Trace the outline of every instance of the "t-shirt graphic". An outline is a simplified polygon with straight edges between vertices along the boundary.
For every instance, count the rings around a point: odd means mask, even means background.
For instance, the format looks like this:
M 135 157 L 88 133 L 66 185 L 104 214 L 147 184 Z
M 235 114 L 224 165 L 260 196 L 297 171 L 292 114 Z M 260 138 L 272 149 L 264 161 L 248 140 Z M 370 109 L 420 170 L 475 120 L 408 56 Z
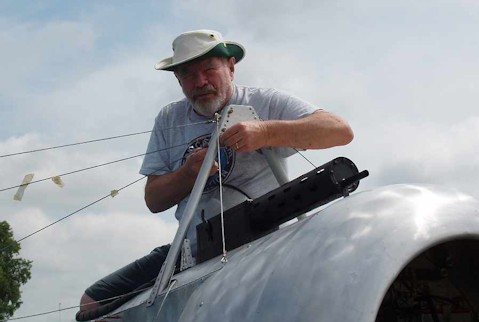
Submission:
M 220 147 L 220 154 L 221 176 L 222 182 L 226 181 L 230 175 L 233 169 L 235 162 L 235 151 L 229 147 Z M 211 138 L 211 134 L 207 134 L 194 139 L 189 143 L 187 148 L 183 156 L 181 163 L 183 165 L 185 162 L 187 157 L 197 148 L 206 148 Z M 204 189 L 204 193 L 210 192 L 216 188 L 219 184 L 219 177 L 218 172 L 209 177 L 207 181 Z

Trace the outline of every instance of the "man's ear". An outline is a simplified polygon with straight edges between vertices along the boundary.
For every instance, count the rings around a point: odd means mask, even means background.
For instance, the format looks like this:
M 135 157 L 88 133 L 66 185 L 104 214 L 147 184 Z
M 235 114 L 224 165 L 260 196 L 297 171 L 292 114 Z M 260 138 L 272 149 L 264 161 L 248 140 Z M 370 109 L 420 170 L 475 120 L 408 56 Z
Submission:
M 231 79 L 233 79 L 235 69 L 235 65 L 236 61 L 235 57 L 230 57 L 227 62 L 228 63 L 228 67 L 230 71 Z

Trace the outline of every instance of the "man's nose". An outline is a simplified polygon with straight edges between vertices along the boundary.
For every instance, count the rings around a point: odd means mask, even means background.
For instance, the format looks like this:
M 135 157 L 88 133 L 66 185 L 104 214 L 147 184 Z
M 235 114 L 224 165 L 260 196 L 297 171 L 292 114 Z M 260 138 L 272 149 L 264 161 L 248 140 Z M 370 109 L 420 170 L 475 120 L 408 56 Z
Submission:
M 197 74 L 196 72 L 194 79 L 194 83 L 195 87 L 200 88 L 201 88 L 208 84 L 208 80 L 206 76 L 203 72 L 198 72 Z

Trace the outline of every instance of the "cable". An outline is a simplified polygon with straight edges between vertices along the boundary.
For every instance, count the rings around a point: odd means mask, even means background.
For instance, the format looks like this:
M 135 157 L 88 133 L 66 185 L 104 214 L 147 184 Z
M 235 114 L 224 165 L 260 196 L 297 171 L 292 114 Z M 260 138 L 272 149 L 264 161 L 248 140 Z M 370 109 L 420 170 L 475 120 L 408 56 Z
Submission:
M 58 312 L 72 309 L 80 307 L 79 306 L 78 304 L 77 306 L 73 306 L 60 309 L 33 314 L 19 317 L 11 318 L 4 321 L 5 322 L 10 321 L 23 319 L 35 317 L 45 315 L 56 313 Z
M 104 138 L 85 141 L 81 142 L 66 144 L 55 146 L 50 147 L 31 150 L 13 153 L 2 155 L 0 155 L 0 158 L 8 157 L 25 154 L 33 153 L 38 152 L 55 149 L 73 146 L 79 145 L 96 142 L 114 139 L 126 137 L 131 136 L 148 133 L 152 133 L 151 129 L 150 131 L 146 131 L 128 134 L 115 136 Z
M 247 199 L 251 200 L 254 199 L 250 197 L 246 192 L 235 186 L 225 183 L 224 183 L 221 185 L 225 188 L 229 188 L 238 192 L 244 195 Z
M 19 155 L 32 153 L 61 148 L 73 146 L 86 144 L 91 143 L 120 138 L 138 135 L 141 134 L 151 133 L 152 130 L 148 131 L 145 131 L 127 134 L 109 137 L 104 138 L 85 141 L 54 146 L 50 147 L 31 150 L 13 153 L 8 154 L 0 155 L 0 158 L 9 157 Z M 185 127 L 194 125 L 207 124 L 214 122 L 215 121 L 209 120 L 205 121 L 180 125 L 173 127 L 160 129 L 163 130 L 168 130 Z
M 171 149 L 185 145 L 188 143 L 185 143 L 163 149 L 133 156 L 117 160 L 78 170 L 73 171 L 58 175 L 56 176 L 64 176 L 84 171 L 119 162 L 142 156 L 153 153 L 164 151 L 168 149 Z M 146 132 L 141 132 L 119 136 L 107 138 L 88 141 L 77 143 L 70 144 L 48 148 L 17 153 L 16 154 L 0 155 L 0 157 L 10 156 L 15 155 L 40 151 L 57 148 L 99 141 L 128 136 L 144 133 L 152 132 L 151 130 Z M 194 123 L 190 123 L 173 127 L 161 129 L 164 130 L 169 130 L 189 126 L 204 124 L 214 123 L 214 120 L 210 120 L 208 121 L 198 122 Z M 45 181 L 53 179 L 55 177 L 49 177 L 32 181 L 28 185 Z M 22 186 L 22 184 L 17 185 L 1 189 L 0 188 L 0 192 L 13 189 L 18 188 Z
M 95 204 L 109 197 L 111 197 L 111 194 L 107 194 L 109 195 L 104 196 L 89 204 L 63 217 L 36 231 L 16 241 L 20 242 L 44 230 L 49 227 L 50 227 L 59 222 Z M 142 180 L 147 176 L 144 176 L 122 187 L 117 190 L 118 192 Z
M 189 143 L 185 143 L 154 151 L 136 155 L 129 157 L 112 161 L 97 165 L 77 170 L 72 171 L 58 175 L 60 177 L 92 169 L 124 161 L 138 157 L 171 149 L 183 146 L 184 145 L 188 144 Z M 31 181 L 28 185 L 41 182 L 48 180 L 50 180 L 55 177 L 48 177 L 46 178 L 39 179 L 37 180 Z M 1 189 L 0 188 L 0 192 L 13 189 L 22 186 L 21 184 L 19 185 L 13 186 Z
M 155 320 L 156 321 L 160 321 L 160 314 L 164 304 L 171 290 L 175 284 L 176 284 L 177 280 L 173 280 L 172 282 L 172 278 L 174 273 L 174 271 L 170 277 L 170 286 L 169 286 L 165 295 L 161 303 L 156 315 Z
M 43 227 L 16 241 L 18 243 L 44 230 L 71 216 L 97 203 L 109 197 L 111 197 L 111 193 L 109 194 L 104 196 L 96 200 L 65 216 Z M 118 192 L 142 180 L 150 175 L 152 175 L 159 171 L 163 170 L 166 166 L 162 168 L 154 171 L 146 176 L 144 176 L 116 190 Z M 1 249 L 2 252 L 10 247 L 12 247 L 12 244 Z M 180 161 L 182 159 L 180 158 L 174 162 Z
M 306 156 L 297 149 L 295 148 L 293 148 L 295 151 L 309 163 L 314 167 L 312 168 L 317 168 L 317 166 L 310 161 Z
M 151 287 L 151 284 L 150 286 L 138 289 L 136 289 L 133 291 L 128 293 L 97 301 L 89 302 L 84 304 L 67 307 L 60 309 L 53 310 L 34 314 L 19 317 L 11 318 L 3 322 L 24 319 L 34 317 L 51 314 L 73 309 L 78 308 L 89 305 L 93 303 L 101 303 L 119 299 L 120 298 L 130 296 L 144 291 Z
M 16 240 L 17 243 L 22 241 L 46 229 L 67 218 L 105 199 L 111 196 L 111 193 L 105 196 L 104 196 L 89 204 L 51 223 L 18 240 Z M 168 166 L 166 166 L 152 172 L 147 175 L 128 184 L 116 190 L 118 192 L 142 180 L 150 175 L 152 175 L 159 171 L 161 171 Z M 185 145 L 183 144 L 177 146 L 169 147 L 162 150 L 171 149 L 180 146 Z M 216 121 L 208 121 L 202 122 L 199 124 L 208 123 L 213 123 Z M 12 246 L 10 245 L 1 249 L 2 252 Z M 179 158 L 171 163 L 175 163 L 181 160 L 183 158 Z M 152 153 L 159 151 L 149 152 Z
M 222 247 L 223 255 L 221 261 L 223 264 L 227 263 L 227 256 L 225 238 L 224 220 L 223 197 L 222 175 L 221 154 L 219 135 L 217 137 L 216 148 L 217 148 L 218 170 L 219 186 L 220 208 L 221 227 L 222 241 Z M 220 130 L 219 126 L 219 123 L 217 123 L 217 132 L 218 134 Z M 216 116 L 219 117 L 218 113 Z

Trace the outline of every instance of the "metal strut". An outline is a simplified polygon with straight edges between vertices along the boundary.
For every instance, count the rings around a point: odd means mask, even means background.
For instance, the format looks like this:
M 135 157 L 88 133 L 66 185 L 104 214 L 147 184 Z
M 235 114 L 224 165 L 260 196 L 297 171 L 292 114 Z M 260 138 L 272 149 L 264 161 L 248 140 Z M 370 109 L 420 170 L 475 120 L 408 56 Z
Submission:
M 154 302 L 157 295 L 158 294 L 165 290 L 170 279 L 174 272 L 176 260 L 177 260 L 182 244 L 189 226 L 194 216 L 198 204 L 215 158 L 217 146 L 217 136 L 219 135 L 215 129 L 212 135 L 208 149 L 204 160 L 184 211 L 184 213 L 179 223 L 179 227 L 172 243 L 169 251 L 147 301 L 147 306 L 151 306 Z

